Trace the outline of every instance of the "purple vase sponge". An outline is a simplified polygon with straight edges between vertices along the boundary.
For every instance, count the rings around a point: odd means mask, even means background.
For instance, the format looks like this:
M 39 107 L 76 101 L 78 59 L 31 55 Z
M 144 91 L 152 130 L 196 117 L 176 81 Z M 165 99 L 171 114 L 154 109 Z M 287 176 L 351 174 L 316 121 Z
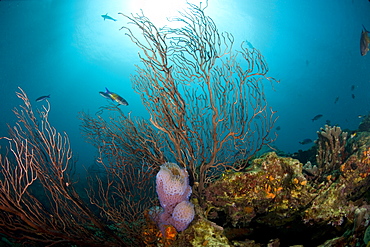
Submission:
M 191 188 L 188 181 L 188 174 L 186 169 L 181 169 L 177 164 L 168 162 L 161 166 L 159 171 L 156 177 L 156 189 L 159 199 L 161 205 L 166 212 L 167 209 L 172 212 L 175 206 L 179 203 L 185 200 L 188 200 L 191 193 Z
M 169 223 L 175 227 L 177 231 L 181 231 L 185 230 L 192 221 L 193 220 L 195 215 L 194 206 L 191 202 L 187 201 L 183 201 L 176 205 L 176 206 L 169 221 Z
M 174 226 L 178 232 L 185 230 L 193 219 L 195 214 L 193 204 L 188 201 L 192 191 L 189 182 L 188 174 L 186 169 L 181 169 L 177 164 L 171 163 L 166 163 L 161 166 L 156 178 L 156 190 L 159 198 L 160 204 L 163 210 L 159 215 L 157 222 L 163 234 L 164 231 L 164 226 L 169 224 Z

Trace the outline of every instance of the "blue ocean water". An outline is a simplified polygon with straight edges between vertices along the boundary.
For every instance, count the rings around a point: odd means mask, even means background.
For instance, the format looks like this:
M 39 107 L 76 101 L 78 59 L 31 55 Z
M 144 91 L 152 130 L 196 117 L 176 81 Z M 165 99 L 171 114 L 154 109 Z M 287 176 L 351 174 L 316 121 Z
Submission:
M 149 117 L 138 96 L 131 87 L 130 75 L 135 73 L 135 64 L 139 64 L 138 49 L 119 28 L 128 23 L 118 12 L 128 14 L 143 11 L 158 27 L 168 24 L 165 16 L 172 16 L 186 7 L 185 1 L 151 0 L 62 0 L 1 1 L 0 6 L 0 117 L 0 136 L 7 136 L 7 123 L 14 124 L 15 118 L 11 110 L 22 102 L 14 95 L 20 86 L 25 91 L 35 107 L 40 107 L 46 102 L 34 102 L 40 96 L 50 94 L 51 111 L 50 122 L 60 131 L 66 131 L 71 139 L 71 145 L 81 164 L 87 166 L 94 161 L 96 153 L 93 147 L 85 142 L 80 132 L 78 113 L 84 111 L 93 114 L 102 106 L 107 105 L 107 101 L 97 93 L 106 87 L 122 96 L 129 102 L 129 106 L 121 106 L 122 110 L 135 116 Z M 219 31 L 227 31 L 235 35 L 235 49 L 241 41 L 247 41 L 264 55 L 270 69 L 269 75 L 279 80 L 279 84 L 265 86 L 268 102 L 278 113 L 278 138 L 273 145 L 285 152 L 294 152 L 300 149 L 307 149 L 311 144 L 302 146 L 299 142 L 307 138 L 316 139 L 316 132 L 328 121 L 343 128 L 356 129 L 361 120 L 357 116 L 369 113 L 370 76 L 370 55 L 361 57 L 359 46 L 362 24 L 370 30 L 370 2 L 363 0 L 324 1 L 266 0 L 209 0 L 209 7 L 205 10 L 218 26 Z M 107 13 L 118 21 L 105 20 L 100 16 Z M 310 120 L 319 113 L 322 117 L 316 121 Z

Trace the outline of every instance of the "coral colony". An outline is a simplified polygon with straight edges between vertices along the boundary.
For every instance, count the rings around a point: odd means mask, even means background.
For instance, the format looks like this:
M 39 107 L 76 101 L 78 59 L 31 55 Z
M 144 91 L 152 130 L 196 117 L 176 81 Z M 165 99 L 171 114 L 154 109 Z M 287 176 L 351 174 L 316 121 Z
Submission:
M 163 234 L 164 232 L 164 225 L 171 225 L 175 227 L 177 231 L 182 231 L 186 229 L 193 219 L 195 214 L 194 210 L 194 206 L 189 200 L 192 191 L 188 180 L 188 174 L 186 170 L 180 168 L 177 164 L 171 163 L 166 163 L 161 166 L 156 178 L 156 189 L 162 210 L 158 217 L 155 217 Z
M 275 122 L 274 112 L 268 107 L 262 83 L 267 78 L 268 67 L 261 54 L 255 49 L 250 49 L 242 45 L 237 52 L 233 52 L 234 39 L 231 34 L 219 32 L 211 18 L 204 14 L 204 9 L 189 3 L 189 7 L 177 20 L 182 28 L 158 28 L 143 14 L 123 16 L 139 29 L 144 38 L 135 36 L 133 31 L 125 26 L 126 33 L 141 51 L 142 66 L 137 67 L 137 75 L 132 78 L 133 86 L 151 116 L 149 120 L 127 116 L 117 107 L 104 107 L 95 115 L 81 114 L 82 130 L 87 140 L 95 146 L 99 153 L 96 164 L 88 169 L 87 185 L 73 177 L 75 162 L 68 135 L 57 131 L 49 121 L 50 101 L 43 101 L 42 109 L 34 109 L 22 88 L 16 95 L 24 103 L 13 110 L 18 120 L 14 127 L 9 127 L 9 137 L 0 137 L 0 141 L 7 143 L 7 147 L 0 147 L 0 243 L 12 246 L 17 242 L 27 246 L 107 246 L 111 247 L 140 246 L 160 247 L 179 246 L 359 246 L 370 246 L 370 116 L 364 117 L 358 129 L 351 132 L 343 131 L 340 127 L 327 125 L 318 132 L 312 149 L 291 155 L 273 152 L 258 154 L 263 146 L 275 140 L 269 137 Z M 107 119 L 102 115 L 105 110 L 113 114 Z

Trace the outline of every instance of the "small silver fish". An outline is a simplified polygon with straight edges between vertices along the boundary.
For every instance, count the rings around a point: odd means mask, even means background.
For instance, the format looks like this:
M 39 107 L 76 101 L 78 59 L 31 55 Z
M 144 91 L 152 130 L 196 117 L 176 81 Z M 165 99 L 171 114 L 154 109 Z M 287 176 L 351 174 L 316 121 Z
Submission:
M 43 96 L 38 97 L 36 100 L 36 102 L 39 102 L 44 100 L 48 98 L 50 98 L 50 93 L 49 95 Z

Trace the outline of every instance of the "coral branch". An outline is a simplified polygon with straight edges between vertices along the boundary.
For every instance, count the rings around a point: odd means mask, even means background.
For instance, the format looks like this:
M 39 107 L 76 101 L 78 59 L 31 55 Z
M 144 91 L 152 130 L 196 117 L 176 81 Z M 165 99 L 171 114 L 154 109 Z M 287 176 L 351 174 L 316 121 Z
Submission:
M 269 69 L 261 54 L 255 49 L 249 49 L 242 43 L 240 51 L 233 52 L 234 38 L 230 33 L 219 33 L 213 20 L 204 14 L 204 9 L 189 3 L 189 8 L 178 17 L 171 20 L 179 23 L 181 28 L 157 28 L 143 13 L 129 16 L 120 13 L 142 32 L 144 40 L 137 38 L 130 28 L 122 27 L 130 38 L 142 51 L 140 55 L 142 67 L 137 66 L 137 75 L 132 77 L 133 86 L 136 92 L 140 94 L 144 104 L 150 114 L 150 122 L 159 130 L 165 134 L 164 139 L 170 154 L 165 154 L 168 160 L 174 159 L 179 164 L 189 169 L 196 182 L 195 195 L 201 196 L 206 185 L 218 174 L 226 169 L 232 169 L 237 170 L 243 167 L 233 165 L 236 160 L 250 157 L 264 145 L 274 140 L 270 135 L 271 129 L 276 119 L 274 112 L 269 110 L 263 90 L 263 80 L 275 80 L 265 76 Z
M 339 167 L 345 159 L 344 154 L 345 146 L 348 133 L 341 130 L 341 128 L 336 126 L 332 127 L 325 125 L 324 129 L 322 128 L 318 133 L 317 131 L 318 137 L 317 143 L 318 147 L 317 155 L 316 157 L 320 174 L 324 175 L 338 169 Z
M 125 246 L 122 240 L 99 220 L 79 196 L 74 186 L 74 182 L 71 176 L 74 166 L 72 151 L 70 147 L 69 139 L 66 133 L 60 134 L 49 122 L 48 117 L 50 109 L 49 101 L 36 116 L 27 97 L 21 88 L 17 96 L 25 103 L 18 109 L 13 110 L 18 119 L 16 126 L 10 129 L 10 137 L 2 138 L 8 141 L 10 153 L 5 157 L 0 157 L 1 176 L 0 187 L 0 232 L 14 239 L 22 240 L 26 243 L 42 243 L 46 245 L 68 243 L 73 243 L 80 246 L 101 246 L 104 242 L 111 246 Z M 111 240 L 94 235 L 90 229 L 92 225 L 111 238 Z

